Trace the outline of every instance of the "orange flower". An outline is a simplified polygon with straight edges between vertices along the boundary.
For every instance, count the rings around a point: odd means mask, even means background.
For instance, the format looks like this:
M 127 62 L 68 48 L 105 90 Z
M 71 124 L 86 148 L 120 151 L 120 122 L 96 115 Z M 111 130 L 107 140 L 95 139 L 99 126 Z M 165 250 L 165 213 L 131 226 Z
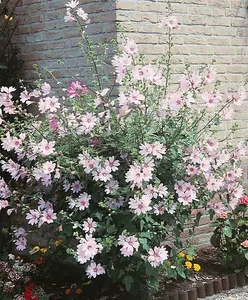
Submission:
M 71 289 L 67 289 L 65 292 L 67 296 L 68 295 L 71 293 Z
M 75 293 L 76 291 L 76 294 L 81 294 L 82 292 L 82 290 L 80 289 L 76 289 Z

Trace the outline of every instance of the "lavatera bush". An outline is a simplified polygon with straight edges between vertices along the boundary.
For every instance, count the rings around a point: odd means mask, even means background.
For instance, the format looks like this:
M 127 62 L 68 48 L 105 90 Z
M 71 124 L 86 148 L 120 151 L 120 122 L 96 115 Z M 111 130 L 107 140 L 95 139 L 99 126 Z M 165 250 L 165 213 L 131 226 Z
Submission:
M 170 84 L 171 71 L 170 67 L 172 39 L 172 31 L 179 26 L 176 17 L 168 16 L 161 22 L 168 34 L 169 53 L 154 64 L 144 64 L 136 42 L 127 38 L 122 45 L 122 51 L 113 57 L 112 63 L 115 70 L 116 82 L 121 86 L 117 97 L 112 96 L 113 87 L 103 89 L 94 74 L 94 84 L 87 86 L 79 80 L 72 81 L 64 98 L 56 97 L 48 83 L 40 83 L 34 91 L 23 90 L 19 103 L 15 107 L 12 101 L 13 88 L 1 87 L 0 102 L 2 108 L 1 127 L 1 144 L 6 153 L 1 159 L 1 167 L 6 177 L 0 181 L 0 208 L 10 215 L 16 227 L 12 237 L 17 250 L 30 252 L 37 243 L 37 237 L 43 236 L 39 244 L 52 252 L 54 240 L 62 240 L 61 248 L 66 250 L 66 258 L 72 257 L 85 269 L 85 277 L 106 276 L 142 299 L 150 298 L 150 292 L 158 288 L 158 280 L 162 272 L 169 277 L 186 277 L 189 269 L 178 255 L 182 250 L 192 256 L 197 255 L 186 239 L 183 243 L 180 237 L 191 217 L 192 209 L 206 207 L 215 196 L 220 195 L 224 206 L 234 208 L 243 194 L 243 190 L 240 180 L 242 173 L 238 162 L 245 153 L 245 142 L 239 142 L 235 148 L 223 141 L 221 146 L 214 136 L 219 124 L 230 118 L 235 107 L 240 106 L 246 97 L 244 87 L 240 87 L 237 93 L 222 94 L 218 89 L 219 83 L 216 79 L 216 72 L 213 66 L 205 66 L 195 72 L 188 65 L 176 86 Z M 74 22 L 83 30 L 83 41 L 92 46 L 85 29 L 89 21 L 88 16 L 79 6 L 78 1 L 70 1 L 67 5 L 65 21 Z M 31 114 L 24 107 L 38 106 L 39 115 Z M 13 115 L 15 122 L 10 123 L 4 118 Z M 94 55 L 89 52 L 94 64 Z

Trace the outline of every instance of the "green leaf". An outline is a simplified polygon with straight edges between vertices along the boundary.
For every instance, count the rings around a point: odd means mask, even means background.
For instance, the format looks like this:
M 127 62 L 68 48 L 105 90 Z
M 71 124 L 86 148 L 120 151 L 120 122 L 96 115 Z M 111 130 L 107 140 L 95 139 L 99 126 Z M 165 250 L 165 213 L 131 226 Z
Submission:
M 139 241 L 143 248 L 143 249 L 148 251 L 149 249 L 148 242 L 147 244 L 147 239 L 145 238 L 140 238 Z
M 126 275 L 128 276 L 125 276 L 122 282 L 123 282 L 125 286 L 127 291 L 130 291 L 132 283 L 134 282 L 131 276 L 130 275 Z
M 72 236 L 73 232 L 72 226 L 69 224 L 65 225 L 63 228 L 63 232 L 64 232 L 66 236 Z
M 223 231 L 224 235 L 230 238 L 232 237 L 232 230 L 229 226 L 225 226 L 223 229 Z
M 185 279 L 186 279 L 185 271 L 183 266 L 178 266 L 177 268 L 177 272 L 179 275 L 180 276 Z
M 248 261 L 248 252 L 245 252 L 245 257 Z

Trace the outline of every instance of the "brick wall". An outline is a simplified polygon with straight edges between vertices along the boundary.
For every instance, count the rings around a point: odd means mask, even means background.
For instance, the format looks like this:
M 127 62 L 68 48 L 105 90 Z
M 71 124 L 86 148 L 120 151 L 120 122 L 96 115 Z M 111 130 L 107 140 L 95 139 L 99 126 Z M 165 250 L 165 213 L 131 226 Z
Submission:
M 197 66 L 216 60 L 215 65 L 219 74 L 218 79 L 223 82 L 222 90 L 225 91 L 234 89 L 244 83 L 247 73 L 248 59 L 248 31 L 247 10 L 248 4 L 247 0 L 171 0 L 171 14 L 178 16 L 180 23 L 180 29 L 174 31 L 173 67 L 174 79 L 184 70 L 184 63 L 190 63 Z M 20 56 L 25 61 L 25 70 L 24 75 L 26 79 L 33 80 L 36 75 L 32 72 L 34 63 L 38 63 L 42 68 L 47 67 L 55 71 L 54 73 L 59 80 L 63 82 L 69 81 L 71 77 L 67 74 L 64 67 L 57 64 L 57 59 L 62 58 L 73 73 L 86 74 L 88 64 L 81 58 L 82 54 L 76 45 L 79 41 L 77 30 L 70 24 L 64 23 L 63 19 L 65 11 L 64 6 L 67 0 L 21 0 L 17 13 L 21 22 L 15 38 L 16 43 L 21 51 Z M 164 28 L 159 28 L 157 23 L 168 11 L 167 0 L 85 0 L 82 1 L 84 10 L 89 13 L 92 21 L 89 30 L 97 40 L 116 38 L 120 41 L 121 36 L 117 29 L 121 27 L 127 36 L 135 39 L 139 44 L 142 52 L 146 54 L 146 62 L 153 61 L 160 54 L 166 53 L 166 37 Z M 247 114 L 248 102 L 240 109 L 236 109 L 233 121 L 224 124 L 223 130 L 227 132 L 235 121 L 240 124 L 240 129 L 232 138 L 248 136 Z M 208 226 L 210 218 L 203 216 L 195 242 L 200 245 L 208 242 L 212 229 Z M 120 25 L 116 25 L 116 20 Z
M 89 63 L 87 62 L 82 50 L 77 45 L 81 42 L 80 31 L 74 24 L 76 23 L 64 22 L 65 10 L 65 4 L 69 1 L 61 0 L 51 0 L 47 1 L 41 0 L 21 0 L 19 5 L 16 10 L 16 14 L 20 21 L 20 23 L 15 35 L 14 41 L 20 51 L 20 57 L 24 62 L 24 70 L 23 77 L 31 82 L 38 77 L 34 72 L 33 64 L 38 64 L 42 69 L 47 68 L 52 71 L 56 78 L 61 82 L 69 82 L 71 77 L 66 70 L 68 67 L 73 74 L 80 74 L 79 78 L 87 78 L 86 74 L 88 69 Z M 94 37 L 95 42 L 108 41 L 112 39 L 116 39 L 116 25 L 115 3 L 111 1 L 99 0 L 84 0 L 84 9 L 89 15 L 91 22 L 88 26 L 88 32 Z M 43 76 L 50 78 L 48 73 L 43 72 Z M 59 64 L 58 60 L 64 61 L 64 65 Z M 52 80 L 50 82 L 56 86 Z

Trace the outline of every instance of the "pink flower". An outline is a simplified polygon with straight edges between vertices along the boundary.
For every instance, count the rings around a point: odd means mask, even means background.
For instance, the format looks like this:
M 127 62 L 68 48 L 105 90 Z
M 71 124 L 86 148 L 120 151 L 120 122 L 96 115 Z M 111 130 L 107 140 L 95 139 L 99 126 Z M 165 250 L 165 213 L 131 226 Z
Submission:
M 55 150 L 54 148 L 55 144 L 55 141 L 51 141 L 49 143 L 47 140 L 43 139 L 37 146 L 38 146 L 38 152 L 43 156 L 47 156 L 53 154 Z
M 196 192 L 196 188 L 192 185 L 191 184 L 184 181 L 177 181 L 175 185 L 175 189 L 178 195 L 178 202 L 182 203 L 184 205 L 188 205 L 194 201 L 197 201 Z
M 81 20 L 87 21 L 88 19 L 88 15 L 82 8 L 78 8 L 77 11 L 77 15 L 81 18 L 83 19 Z
M 104 163 L 104 165 L 106 168 L 110 168 L 111 170 L 111 172 L 116 172 L 118 170 L 119 164 L 120 166 L 119 160 L 115 160 L 114 156 L 107 158 Z
M 94 221 L 93 220 L 92 218 L 87 218 L 87 220 L 83 222 L 83 230 L 87 233 L 89 232 L 91 235 L 94 231 L 95 232 L 97 225 L 98 224 Z
M 206 103 L 206 105 L 208 108 L 212 108 L 216 107 L 219 101 L 219 99 L 220 98 L 216 97 L 217 96 L 211 93 L 205 92 L 201 95 L 201 96 L 204 102 L 205 101 Z
M 49 174 L 53 172 L 55 170 L 56 164 L 51 161 L 49 161 L 45 162 L 42 166 L 42 169 L 44 173 L 45 174 Z
M 156 246 L 152 249 L 151 247 L 150 250 L 148 252 L 148 260 L 151 265 L 155 268 L 159 266 L 160 265 L 162 265 L 164 261 L 168 259 L 168 251 L 163 247 L 156 247 Z
M 170 28 L 171 29 L 175 29 L 179 28 L 178 20 L 177 17 L 173 16 L 170 16 L 161 20 L 160 26 L 166 26 Z
M 137 55 L 139 51 L 138 48 L 138 47 L 134 40 L 130 39 L 128 39 L 124 47 L 124 51 L 128 54 L 132 56 Z
M 248 248 L 248 240 L 246 240 L 242 242 L 241 245 L 242 246 L 246 248 Z
M 26 218 L 28 221 L 29 219 L 28 224 L 32 225 L 37 224 L 38 224 L 39 219 L 41 215 L 41 212 L 38 210 L 31 210 L 27 213 Z
M 93 178 L 96 181 L 101 181 L 106 182 L 112 179 L 111 168 L 106 166 L 99 166 L 97 170 L 92 172 Z
M 9 206 L 9 204 L 7 200 L 0 200 L 0 212 L 3 208 L 7 208 L 5 207 Z
M 132 103 L 137 105 L 141 104 L 141 102 L 145 100 L 145 96 L 141 94 L 138 90 L 132 90 L 134 91 L 130 92 L 128 99 L 129 103 Z
M 45 96 L 49 95 L 51 91 L 51 87 L 50 84 L 49 84 L 45 82 L 41 87 L 42 92 L 44 96 Z
M 84 86 L 81 82 L 77 81 L 76 82 L 72 82 L 68 89 L 68 97 L 71 98 L 76 98 L 74 97 L 80 98 L 82 94 L 88 94 L 88 90 L 85 85 Z
M 239 203 L 240 204 L 242 204 L 248 206 L 248 196 L 246 195 L 244 195 L 244 196 L 240 198 Z
M 211 66 L 206 68 L 205 69 L 203 72 L 204 79 L 204 83 L 209 84 L 215 82 L 217 73 L 216 74 L 216 70 Z
M 207 179 L 207 189 L 211 192 L 218 191 L 223 186 L 224 182 L 223 178 L 217 178 L 212 175 L 208 175 L 206 179 Z
M 73 0 L 69 1 L 69 2 L 65 4 L 68 8 L 74 9 L 75 8 L 79 5 L 79 1 L 77 0 Z
M 47 211 L 44 211 L 41 216 L 41 219 L 44 224 L 45 222 L 49 224 L 55 222 L 53 221 L 57 219 L 56 213 L 54 213 L 53 209 L 49 208 L 51 209 L 47 209 Z
M 96 276 L 100 275 L 105 274 L 105 271 L 101 264 L 96 264 L 95 262 L 91 262 L 88 266 L 86 270 L 86 274 L 88 278 L 96 278 Z
M 89 201 L 91 198 L 91 196 L 84 192 L 85 193 L 80 194 L 78 198 L 74 201 L 76 201 L 76 206 L 77 208 L 78 206 L 79 210 L 84 210 L 89 207 Z
M 80 125 L 77 129 L 77 133 L 80 134 L 85 134 L 90 133 L 97 123 L 98 122 L 98 118 L 91 113 L 86 113 L 86 114 L 81 116 L 81 120 Z
M 130 198 L 129 203 L 129 208 L 134 210 L 134 213 L 138 215 L 143 214 L 141 213 L 146 213 L 151 210 L 150 203 L 151 205 L 151 198 L 147 195 L 143 195 L 140 199 L 139 197 L 135 195 L 134 198 Z
M 134 236 L 130 236 L 120 235 L 118 241 L 118 245 L 121 245 L 122 247 L 120 250 L 122 255 L 125 257 L 133 256 L 134 250 L 138 251 L 139 245 L 139 243 L 136 237 Z
M 20 227 L 21 228 L 17 228 L 14 232 L 15 237 L 18 238 L 21 236 L 26 236 L 26 232 L 24 228 Z
M 95 255 L 99 253 L 102 248 L 102 246 L 96 242 L 95 238 L 91 237 L 93 236 L 91 235 L 86 234 L 85 238 L 82 238 L 80 241 L 79 245 L 77 246 L 77 250 L 78 262 L 82 264 L 83 264 L 89 260 L 94 258 Z
M 163 143 L 157 142 L 155 142 L 150 144 L 146 143 L 142 144 L 140 147 L 140 154 L 143 156 L 154 156 L 158 159 L 162 159 L 163 156 L 166 152 L 166 148 Z

